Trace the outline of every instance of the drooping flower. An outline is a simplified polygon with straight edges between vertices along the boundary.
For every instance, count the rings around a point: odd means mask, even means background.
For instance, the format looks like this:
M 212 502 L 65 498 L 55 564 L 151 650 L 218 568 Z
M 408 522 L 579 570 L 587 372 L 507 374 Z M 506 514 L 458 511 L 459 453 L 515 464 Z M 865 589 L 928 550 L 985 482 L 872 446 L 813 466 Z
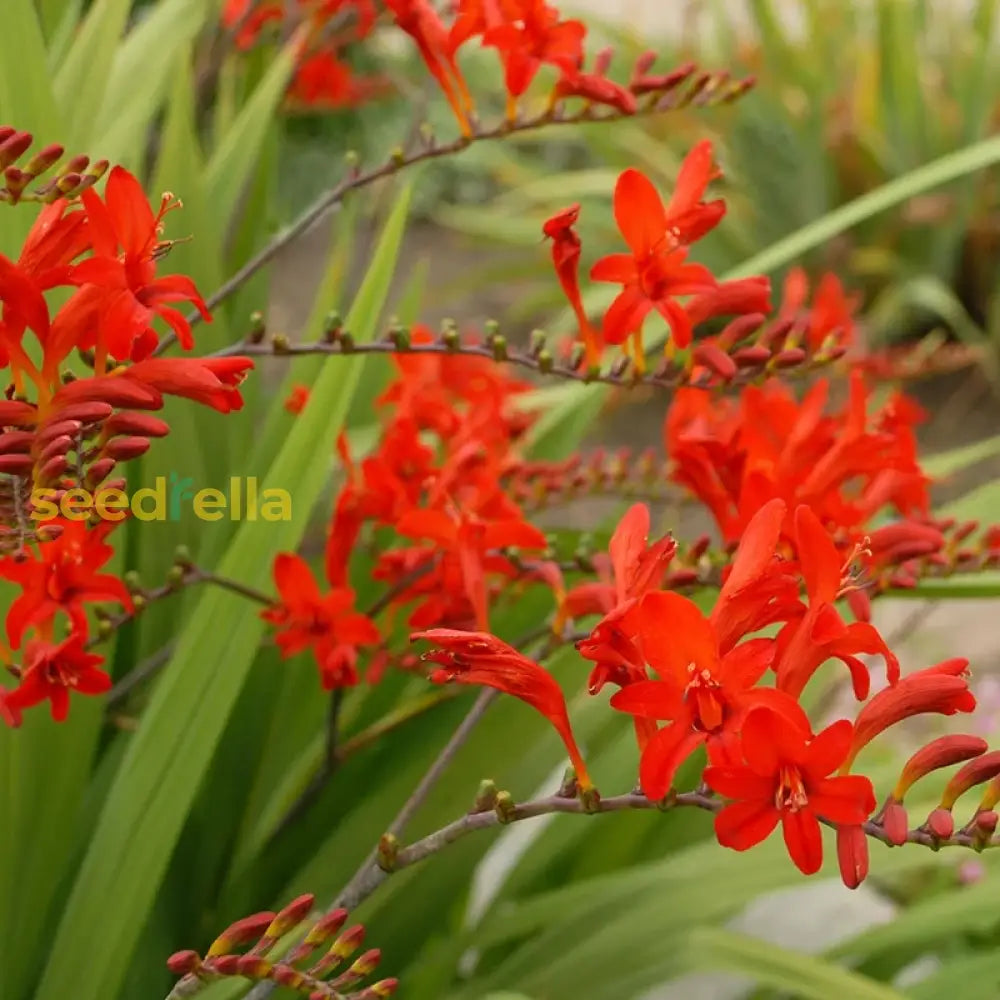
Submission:
M 467 86 L 455 58 L 456 45 L 450 37 L 449 31 L 429 0 L 385 0 L 386 6 L 393 15 L 399 28 L 414 40 L 425 65 L 443 92 L 464 136 L 471 136 L 472 129 L 469 117 L 472 105 Z
M 583 305 L 579 282 L 579 268 L 581 252 L 581 240 L 574 227 L 579 217 L 580 205 L 575 204 L 548 219 L 543 226 L 543 234 L 552 240 L 552 261 L 562 288 L 572 308 L 578 324 L 580 338 L 585 346 L 585 358 L 588 366 L 592 367 L 600 364 L 601 346 L 597 332 L 590 323 Z
M 581 788 L 587 790 L 593 787 L 571 728 L 564 696 L 558 684 L 548 671 L 493 635 L 480 632 L 467 632 L 449 629 L 434 629 L 413 634 L 411 640 L 426 640 L 438 647 L 422 657 L 440 666 L 429 675 L 433 683 L 453 682 L 486 686 L 510 694 L 534 708 L 552 723 L 564 743 Z
M 275 639 L 284 657 L 291 657 L 307 649 L 312 651 L 318 666 L 322 685 L 325 690 L 356 685 L 358 680 L 357 665 L 358 649 L 379 643 L 379 632 L 370 619 L 356 610 L 354 593 L 348 587 L 336 587 L 323 594 L 307 563 L 297 555 L 282 553 L 274 559 L 274 577 L 280 602 L 262 612 L 261 617 L 276 628 Z
M 780 822 L 789 856 L 803 874 L 814 874 L 822 865 L 822 840 L 819 820 L 850 826 L 862 824 L 875 809 L 876 802 L 870 779 L 854 775 L 834 775 L 849 753 L 854 728 L 848 720 L 837 721 L 813 737 L 805 712 L 789 697 L 781 713 L 770 707 L 754 707 L 743 721 L 739 740 L 744 763 L 718 763 L 705 768 L 704 781 L 717 793 L 733 800 L 715 816 L 715 830 L 720 844 L 743 852 L 766 839 Z

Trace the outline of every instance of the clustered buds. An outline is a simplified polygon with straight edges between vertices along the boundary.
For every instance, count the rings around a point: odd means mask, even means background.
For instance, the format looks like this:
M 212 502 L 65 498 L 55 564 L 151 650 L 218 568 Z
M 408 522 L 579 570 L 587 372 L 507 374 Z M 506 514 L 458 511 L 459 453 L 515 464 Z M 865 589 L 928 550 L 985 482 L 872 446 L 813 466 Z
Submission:
M 239 920 L 223 931 L 209 947 L 204 957 L 194 950 L 179 951 L 168 959 L 167 966 L 173 974 L 181 977 L 167 1000 L 181 1000 L 195 995 L 212 982 L 223 978 L 240 977 L 254 982 L 269 981 L 311 1000 L 383 1000 L 394 995 L 399 981 L 390 977 L 362 987 L 362 981 L 373 976 L 382 955 L 378 949 L 369 949 L 358 955 L 365 938 L 365 928 L 359 924 L 343 929 L 349 915 L 346 909 L 334 909 L 320 917 L 282 957 L 271 957 L 282 940 L 303 926 L 313 912 L 315 897 L 308 894 L 298 897 L 277 913 L 263 912 Z
M 0 189 L 0 202 L 16 204 L 25 200 L 50 204 L 60 199 L 73 199 L 92 186 L 108 171 L 108 160 L 91 161 L 86 155 L 75 156 L 64 162 L 46 182 L 31 188 L 32 183 L 53 170 L 64 157 L 64 147 L 55 144 L 47 146 L 24 161 L 34 140 L 32 135 L 9 126 L 0 126 L 0 170 L 4 179 Z

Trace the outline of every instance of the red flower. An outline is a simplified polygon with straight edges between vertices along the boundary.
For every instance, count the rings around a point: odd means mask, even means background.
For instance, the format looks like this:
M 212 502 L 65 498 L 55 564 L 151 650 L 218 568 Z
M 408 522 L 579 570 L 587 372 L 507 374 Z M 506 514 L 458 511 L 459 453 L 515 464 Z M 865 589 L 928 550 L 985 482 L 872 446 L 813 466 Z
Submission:
M 678 767 L 699 746 L 707 742 L 710 751 L 732 745 L 747 710 L 764 702 L 782 707 L 787 699 L 770 689 L 754 687 L 771 664 L 775 647 L 771 639 L 752 639 L 737 645 L 737 640 L 775 620 L 775 615 L 786 612 L 786 606 L 774 600 L 788 584 L 776 591 L 767 579 L 784 508 L 777 500 L 755 518 L 734 561 L 733 568 L 710 619 L 691 600 L 670 592 L 649 593 L 626 616 L 627 626 L 637 638 L 644 662 L 658 675 L 659 680 L 635 680 L 613 696 L 611 706 L 638 717 L 669 721 L 644 746 L 640 763 L 640 782 L 647 797 L 659 799 L 666 795 Z
M 308 57 L 299 66 L 288 92 L 288 100 L 292 105 L 313 109 L 327 109 L 332 110 L 357 107 L 376 95 L 385 92 L 388 86 L 387 82 L 376 78 L 358 78 L 352 71 L 349 65 L 337 58 L 335 53 L 322 51 Z
M 859 305 L 859 297 L 847 295 L 838 277 L 832 273 L 823 274 L 817 286 L 811 307 L 806 308 L 809 292 L 809 279 L 804 269 L 797 267 L 790 270 L 784 284 L 782 305 L 778 316 L 778 320 L 790 320 L 803 329 L 806 341 L 813 352 L 820 352 L 828 338 L 835 337 L 838 344 L 844 347 L 850 347 L 856 337 L 855 314 Z
M 692 322 L 686 311 L 676 300 L 677 296 L 700 295 L 714 291 L 718 283 L 709 270 L 701 265 L 686 263 L 686 247 L 716 226 L 726 210 L 722 200 L 706 203 L 701 199 L 710 180 L 716 176 L 710 142 L 701 142 L 691 152 L 682 166 L 673 197 L 665 207 L 652 182 L 638 170 L 628 169 L 619 177 L 614 196 L 614 210 L 617 224 L 631 252 L 604 257 L 593 266 L 591 280 L 623 284 L 623 289 L 604 317 L 603 334 L 607 343 L 620 344 L 634 336 L 639 351 L 644 320 L 654 308 L 668 321 L 677 347 L 686 347 L 692 340 Z
M 778 381 L 743 390 L 738 404 L 710 398 L 700 390 L 682 390 L 675 395 L 665 426 L 665 443 L 672 462 L 671 478 L 685 486 L 711 509 L 726 542 L 737 541 L 750 518 L 768 500 L 780 496 L 793 512 L 799 504 L 807 504 L 836 535 L 837 544 L 845 556 L 868 533 L 866 525 L 888 505 L 907 517 L 926 515 L 928 507 L 927 478 L 918 465 L 913 428 L 920 414 L 902 398 L 893 398 L 882 411 L 868 416 L 865 383 L 858 373 L 851 377 L 849 403 L 838 413 L 823 415 L 830 383 L 820 379 L 799 401 Z M 783 532 L 786 541 L 794 542 L 790 516 Z
M 635 619 L 627 613 L 638 600 L 661 584 L 665 572 L 676 551 L 676 542 L 668 535 L 649 545 L 650 517 L 648 507 L 636 503 L 627 512 L 614 532 L 609 545 L 611 579 L 606 582 L 584 584 L 572 589 L 566 594 L 557 614 L 556 629 L 561 630 L 564 618 L 590 613 L 604 613 L 603 617 L 588 637 L 576 644 L 581 656 L 595 663 L 588 684 L 589 693 L 595 694 L 609 681 L 621 686 L 646 678 L 645 665 L 634 633 Z
M 486 582 L 486 558 L 488 553 L 504 547 L 514 547 L 528 549 L 544 549 L 547 544 L 545 534 L 519 517 L 488 520 L 467 511 L 450 506 L 448 510 L 440 509 L 413 510 L 404 515 L 396 526 L 397 532 L 405 537 L 427 540 L 434 543 L 438 549 L 455 556 L 461 569 L 465 593 L 473 608 L 477 627 L 484 632 L 488 625 L 488 594 Z
M 439 648 L 422 657 L 441 665 L 429 675 L 433 683 L 456 682 L 490 687 L 511 695 L 529 704 L 549 720 L 556 729 L 566 748 L 581 787 L 585 790 L 593 787 L 571 729 L 564 697 L 558 684 L 544 668 L 491 634 L 480 632 L 466 632 L 449 629 L 435 629 L 411 635 L 412 640 L 426 639 Z
M 20 670 L 20 682 L 17 688 L 9 691 L 0 690 L 0 715 L 4 715 L 10 725 L 20 726 L 22 711 L 48 699 L 52 717 L 57 722 L 65 721 L 68 713 L 70 691 L 74 690 L 87 695 L 101 694 L 111 688 L 111 677 L 97 668 L 104 662 L 102 657 L 85 651 L 84 644 L 85 634 L 74 631 L 58 645 L 41 639 L 30 640 L 25 647 L 24 662 Z
M 601 346 L 597 333 L 590 323 L 583 306 L 578 276 L 581 251 L 581 240 L 574 228 L 579 216 L 580 206 L 576 204 L 547 220 L 543 226 L 544 235 L 552 240 L 552 261 L 561 285 L 577 319 L 580 337 L 586 348 L 586 364 L 592 367 L 600 364 Z
M 293 415 L 297 415 L 301 413 L 309 400 L 310 390 L 308 386 L 301 384 L 296 384 L 292 388 L 284 404 L 285 410 Z
M 843 768 L 846 774 L 858 753 L 882 732 L 905 719 L 921 714 L 932 713 L 947 715 L 972 712 L 976 706 L 976 700 L 968 685 L 968 660 L 961 658 L 954 658 L 901 678 L 896 684 L 877 693 L 860 711 L 855 722 L 852 744 Z
M 505 84 L 508 94 L 508 114 L 512 119 L 516 114 L 516 101 L 527 89 L 543 64 L 552 64 L 568 74 L 578 69 L 583 59 L 583 43 L 587 30 L 582 22 L 575 20 L 560 21 L 559 12 L 541 0 L 518 0 L 512 6 L 517 8 L 502 18 L 502 23 L 487 28 L 483 35 L 483 45 L 498 48 L 505 70 Z
M 59 312 L 46 345 L 46 369 L 51 372 L 75 347 L 96 348 L 100 375 L 106 355 L 120 360 L 148 358 L 159 341 L 151 321 L 158 316 L 173 329 L 185 350 L 193 346 L 190 326 L 183 313 L 169 304 L 187 301 L 197 308 L 207 323 L 212 319 L 192 280 L 182 274 L 156 278 L 156 262 L 170 244 L 160 239 L 164 214 L 180 204 L 166 194 L 155 216 L 137 179 L 121 167 L 114 167 L 109 175 L 104 202 L 92 188 L 80 195 L 88 218 L 88 230 L 94 256 L 73 268 L 71 281 L 82 287 Z
M 867 698 L 871 678 L 866 667 L 856 654 L 880 654 L 884 658 L 890 686 L 899 679 L 899 663 L 874 626 L 865 622 L 844 623 L 835 605 L 844 581 L 843 558 L 812 510 L 800 505 L 795 512 L 795 545 L 809 600 L 808 610 L 801 618 L 786 625 L 777 638 L 778 650 L 775 667 L 777 688 L 796 698 L 801 694 L 812 675 L 827 659 L 841 659 L 850 669 L 855 694 L 858 699 Z
M 281 553 L 274 561 L 274 578 L 281 602 L 262 612 L 260 617 L 277 628 L 275 639 L 285 659 L 310 648 L 318 664 L 322 686 L 326 690 L 355 685 L 358 680 L 357 667 L 358 648 L 378 643 L 380 636 L 374 624 L 365 616 L 355 610 L 355 596 L 347 587 L 334 588 L 325 594 L 321 592 L 307 563 L 296 555 Z
M 833 724 L 813 737 L 805 713 L 789 698 L 781 714 L 770 708 L 760 707 L 749 712 L 742 726 L 740 742 L 745 763 L 709 766 L 704 773 L 704 781 L 716 792 L 736 801 L 720 810 L 715 819 L 715 832 L 721 845 L 743 851 L 761 842 L 781 823 L 785 844 L 794 863 L 805 874 L 814 874 L 822 865 L 822 842 L 819 820 L 850 826 L 863 823 L 875 808 L 875 796 L 870 780 L 860 776 L 829 776 L 841 765 L 849 751 L 854 728 L 847 719 Z
M 465 81 L 455 61 L 455 44 L 449 36 L 449 32 L 429 0 L 385 0 L 386 6 L 393 15 L 399 28 L 413 39 L 426 66 L 444 94 L 464 135 L 471 136 L 472 132 L 469 116 L 472 104 Z
M 58 538 L 37 544 L 37 553 L 29 549 L 22 558 L 6 557 L 0 560 L 0 578 L 16 583 L 23 591 L 8 608 L 6 623 L 8 640 L 14 650 L 20 646 L 26 630 L 33 625 L 46 630 L 60 610 L 69 616 L 73 630 L 85 637 L 87 633 L 86 603 L 113 601 L 132 611 L 132 598 L 123 583 L 116 576 L 97 572 L 114 555 L 114 550 L 105 540 L 115 523 L 103 522 L 92 529 L 83 521 L 54 520 L 48 523 L 62 528 Z

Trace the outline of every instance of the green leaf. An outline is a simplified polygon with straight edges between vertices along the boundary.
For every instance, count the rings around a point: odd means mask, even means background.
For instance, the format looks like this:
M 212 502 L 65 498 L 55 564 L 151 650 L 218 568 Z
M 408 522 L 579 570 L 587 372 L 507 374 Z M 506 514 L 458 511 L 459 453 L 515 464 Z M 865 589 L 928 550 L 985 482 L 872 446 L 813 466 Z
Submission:
M 995 456 L 1000 453 L 1000 434 L 971 444 L 947 450 L 921 459 L 921 466 L 928 475 L 934 478 L 945 478 Z
M 996 886 L 991 877 L 973 886 L 961 886 L 901 910 L 892 921 L 881 926 L 866 929 L 863 933 L 833 948 L 828 954 L 832 957 L 863 961 L 895 949 L 904 949 L 914 954 L 933 949 L 946 937 L 957 938 L 970 934 L 987 935 L 1000 925 L 1000 912 L 996 904 Z
M 225 590 L 215 588 L 202 591 L 191 618 L 178 637 L 176 654 L 158 684 L 108 795 L 54 939 L 35 1000 L 55 1000 L 71 995 L 77 1000 L 106 1000 L 117 995 L 133 951 L 187 816 L 249 669 L 264 629 L 256 606 Z M 308 408 L 293 425 L 261 488 L 286 490 L 292 497 L 291 519 L 284 521 L 243 521 L 218 568 L 218 573 L 256 588 L 269 588 L 272 554 L 296 549 L 328 474 L 327 464 L 313 461 L 318 441 L 330 442 L 345 418 L 364 358 L 328 358 L 314 390 L 327 405 Z M 408 188 L 398 199 L 349 318 L 359 341 L 373 336 L 388 291 L 405 226 L 409 197 Z
M 73 148 L 86 142 L 93 120 L 101 107 L 119 39 L 128 21 L 132 0 L 98 0 L 91 7 L 78 30 L 72 47 L 59 66 L 53 83 L 56 100 L 59 106 L 72 110 L 69 133 L 65 138 Z
M 835 997 L 848 997 L 852 1000 L 907 1000 L 904 995 L 884 984 L 839 967 L 821 958 L 799 954 L 769 943 L 718 928 L 699 927 L 684 936 L 679 948 L 683 963 L 691 970 L 731 971 L 747 975 L 759 984 L 788 991 L 801 1000 L 830 1000 Z
M 149 9 L 148 15 L 126 36 L 117 49 L 100 109 L 88 134 L 88 152 L 93 156 L 103 156 L 115 161 L 135 162 L 141 155 L 147 136 L 147 129 L 166 96 L 178 53 L 186 49 L 208 18 L 213 15 L 212 5 L 200 0 L 163 0 Z
M 54 142 L 62 142 L 66 139 L 62 129 L 60 109 L 55 99 L 47 67 L 44 37 L 33 0 L 7 0 L 4 5 L 2 19 L 3 29 L 0 33 L 0 104 L 6 124 L 33 133 L 38 147 Z
M 288 42 L 274 60 L 249 99 L 219 142 L 207 165 L 205 179 L 207 199 L 221 220 L 228 220 L 235 207 L 265 138 L 273 123 L 275 113 L 282 99 L 295 64 L 297 51 L 301 43 L 297 35 Z
M 755 255 L 725 275 L 727 279 L 774 271 L 792 262 L 841 233 L 926 191 L 1000 162 L 1000 136 L 994 136 L 945 155 L 881 186 L 843 205 Z

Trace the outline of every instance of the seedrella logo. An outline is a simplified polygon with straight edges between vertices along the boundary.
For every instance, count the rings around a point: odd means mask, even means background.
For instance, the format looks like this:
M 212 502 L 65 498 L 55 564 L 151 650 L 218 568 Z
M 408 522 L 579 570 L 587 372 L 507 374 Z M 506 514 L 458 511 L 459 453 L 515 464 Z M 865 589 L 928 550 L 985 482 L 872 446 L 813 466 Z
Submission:
M 39 488 L 32 492 L 32 518 L 41 522 L 60 517 L 70 520 L 88 520 L 95 515 L 102 520 L 121 521 L 130 515 L 140 521 L 179 521 L 189 508 L 196 519 L 211 522 L 226 519 L 233 521 L 288 521 L 292 515 L 292 500 L 287 490 L 276 488 L 262 489 L 256 477 L 230 477 L 228 489 L 208 488 L 195 489 L 195 479 L 172 472 L 167 476 L 156 476 L 152 486 L 139 488 L 130 494 L 121 489 L 101 488 L 94 492 L 81 488 L 62 490 Z

